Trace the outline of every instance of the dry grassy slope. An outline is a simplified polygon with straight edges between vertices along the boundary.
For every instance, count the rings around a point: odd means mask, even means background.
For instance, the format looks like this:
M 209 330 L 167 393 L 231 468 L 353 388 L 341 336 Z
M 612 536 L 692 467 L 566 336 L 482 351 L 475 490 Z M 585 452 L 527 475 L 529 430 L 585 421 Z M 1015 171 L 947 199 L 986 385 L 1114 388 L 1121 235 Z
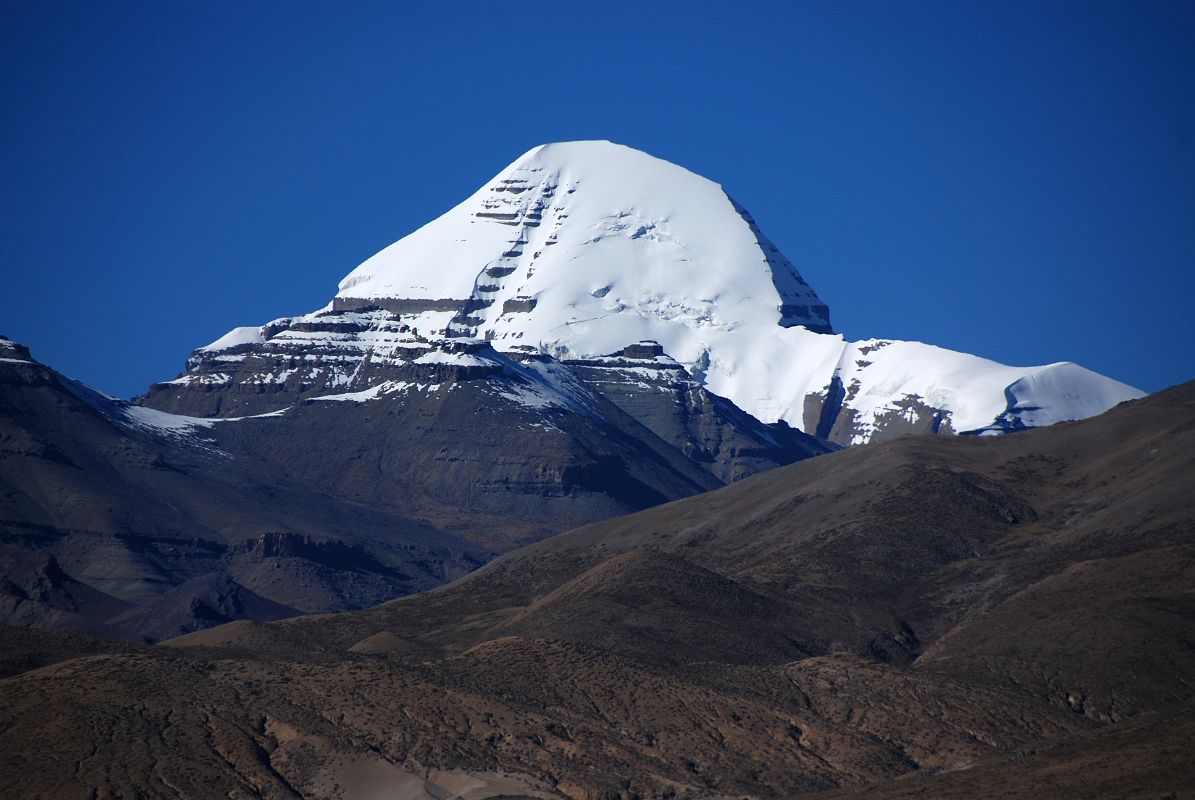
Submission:
M 964 766 L 995 750 L 1021 747 L 1036 740 L 1083 736 L 1098 726 L 1069 712 L 1030 707 L 1030 699 L 1014 691 L 978 688 L 848 657 L 812 659 L 774 668 L 707 666 L 688 675 L 624 659 L 595 648 L 511 637 L 487 642 L 452 658 L 407 666 L 372 657 L 270 662 L 216 653 L 121 653 L 68 660 L 8 678 L 2 687 L 0 792 L 8 797 L 89 797 L 92 790 L 152 796 L 217 797 L 239 790 L 244 796 L 321 796 L 311 789 L 342 759 L 354 757 L 392 763 L 412 775 L 450 767 L 475 773 L 505 771 L 539 778 L 558 793 L 579 797 L 725 793 L 764 796 L 811 791 L 901 775 L 915 769 Z M 934 724 L 908 727 L 911 706 Z M 297 736 L 310 745 L 299 755 L 290 745 Z
M 66 797 L 110 790 L 159 796 L 329 796 L 349 764 L 400 785 L 455 768 L 477 775 L 506 771 L 522 782 L 573 797 L 778 796 L 837 790 L 836 797 L 1179 797 L 1195 779 L 1189 734 L 1195 713 L 1195 558 L 1195 384 L 1188 384 L 1087 421 L 993 440 L 916 437 L 839 453 L 768 473 L 712 493 L 588 527 L 524 548 L 451 585 L 365 611 L 258 624 L 236 623 L 185 637 L 166 647 L 65 660 L 0 681 L 0 795 Z

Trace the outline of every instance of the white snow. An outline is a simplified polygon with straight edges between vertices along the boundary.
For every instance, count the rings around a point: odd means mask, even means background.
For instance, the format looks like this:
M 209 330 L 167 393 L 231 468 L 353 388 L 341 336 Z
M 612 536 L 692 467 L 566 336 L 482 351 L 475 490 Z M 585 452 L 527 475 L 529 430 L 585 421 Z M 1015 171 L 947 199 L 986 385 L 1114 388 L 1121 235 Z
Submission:
M 466 367 L 472 366 L 489 367 L 495 366 L 495 362 L 469 353 L 447 353 L 442 351 L 432 350 L 414 359 L 415 364 L 450 364 L 455 366 Z
M 290 409 L 286 408 L 277 411 L 243 417 L 203 418 L 172 414 L 147 407 L 129 404 L 118 400 L 120 410 L 133 425 L 148 428 L 165 433 L 190 435 L 197 434 L 200 428 L 209 429 L 218 424 L 237 421 L 281 416 Z
M 172 414 L 143 406 L 127 405 L 122 409 L 126 416 L 135 424 L 166 432 L 185 433 L 195 433 L 197 428 L 211 428 L 218 420 L 209 418 L 201 418 Z
M 1132 395 L 1136 390 L 1124 384 L 1109 380 L 1073 363 L 1062 362 L 1035 369 L 1012 383 L 1005 389 L 1011 405 L 1004 417 L 1009 422 L 1017 421 L 1027 427 L 1041 427 L 1059 422 L 1081 419 L 1101 413 Z
M 211 343 L 199 349 L 203 351 L 216 351 L 230 348 L 239 345 L 261 343 L 265 340 L 262 334 L 262 328 L 258 327 L 244 326 L 246 327 L 236 327 L 223 336 Z
M 193 384 L 202 385 L 220 385 L 228 383 L 232 381 L 232 376 L 227 373 L 200 373 L 198 374 L 186 374 L 178 378 L 168 381 L 161 382 L 164 384 L 183 385 L 189 385 Z
M 575 351 L 599 356 L 641 339 L 657 339 L 653 332 L 661 323 L 715 329 L 725 328 L 744 314 L 761 314 L 770 325 L 780 321 L 778 284 L 783 287 L 785 303 L 815 305 L 821 302 L 766 240 L 762 242 L 720 186 L 682 168 L 626 147 L 606 142 L 573 142 L 538 146 L 513 163 L 462 204 L 362 263 L 340 283 L 340 297 L 468 298 L 477 286 L 498 286 L 483 295 L 496 301 L 480 312 L 498 344 L 523 334 L 544 342 L 567 339 Z M 531 313 L 502 313 L 504 302 L 533 297 L 538 303 Z M 490 278 L 486 268 L 513 271 Z M 477 214 L 502 214 L 504 218 L 481 217 Z
M 386 381 L 363 390 L 352 392 L 327 395 L 312 398 L 313 401 L 350 402 L 365 402 L 386 395 L 403 393 L 413 388 L 423 389 L 425 386 L 402 381 Z
M 510 364 L 507 369 L 519 377 L 522 381 L 508 381 L 502 393 L 507 397 L 527 407 L 537 409 L 558 408 L 597 418 L 602 417 L 592 391 L 577 379 L 573 373 L 558 363 L 533 360 L 522 364 Z

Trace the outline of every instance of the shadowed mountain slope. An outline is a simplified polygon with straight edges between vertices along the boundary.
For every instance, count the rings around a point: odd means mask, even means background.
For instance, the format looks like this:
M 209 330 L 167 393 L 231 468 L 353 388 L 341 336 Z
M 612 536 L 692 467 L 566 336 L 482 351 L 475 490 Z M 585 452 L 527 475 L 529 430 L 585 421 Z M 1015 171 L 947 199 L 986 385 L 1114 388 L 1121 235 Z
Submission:
M 487 550 L 447 535 L 428 524 L 322 493 L 288 480 L 258 460 L 229 454 L 200 422 L 132 407 L 61 376 L 9 342 L 10 358 L 0 365 L 0 592 L 0 620 L 16 624 L 76 628 L 135 638 L 159 638 L 238 618 L 273 618 L 301 612 L 359 607 L 435 585 L 469 571 L 488 558 Z
M 151 640 L 229 621 L 361 608 L 450 581 L 519 543 L 721 486 L 723 482 L 836 448 L 783 425 L 765 425 L 690 382 L 681 368 L 645 347 L 590 368 L 612 387 L 626 370 L 649 372 L 654 387 L 630 399 L 611 390 L 612 401 L 548 357 L 507 358 L 480 343 L 454 343 L 446 350 L 428 349 L 423 362 L 389 370 L 388 395 L 299 398 L 250 416 L 201 418 L 168 413 L 107 397 L 40 364 L 19 344 L 0 338 L 0 545 L 10 554 L 0 572 L 0 622 L 75 628 Z

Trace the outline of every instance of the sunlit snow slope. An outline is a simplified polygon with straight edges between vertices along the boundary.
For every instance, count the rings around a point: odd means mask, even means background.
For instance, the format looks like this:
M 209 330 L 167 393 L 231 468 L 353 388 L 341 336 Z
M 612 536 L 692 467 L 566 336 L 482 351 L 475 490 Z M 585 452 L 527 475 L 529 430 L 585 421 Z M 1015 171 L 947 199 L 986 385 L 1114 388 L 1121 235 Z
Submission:
M 828 309 L 793 266 L 719 185 L 670 163 L 618 144 L 596 141 L 542 145 L 523 155 L 461 204 L 362 263 L 342 281 L 332 304 L 311 315 L 277 321 L 260 329 L 239 328 L 199 352 L 231 358 L 274 337 L 299 335 L 317 345 L 323 320 L 381 313 L 425 339 L 486 338 L 498 352 L 542 352 L 564 361 L 598 358 L 640 341 L 655 341 L 707 388 L 767 423 L 782 419 L 807 432 L 850 445 L 911 431 L 998 432 L 1091 416 L 1142 392 L 1068 363 L 1021 369 L 915 342 L 876 340 L 849 342 L 832 332 Z M 402 337 L 377 336 L 376 330 L 360 336 L 363 357 L 387 358 L 402 350 Z

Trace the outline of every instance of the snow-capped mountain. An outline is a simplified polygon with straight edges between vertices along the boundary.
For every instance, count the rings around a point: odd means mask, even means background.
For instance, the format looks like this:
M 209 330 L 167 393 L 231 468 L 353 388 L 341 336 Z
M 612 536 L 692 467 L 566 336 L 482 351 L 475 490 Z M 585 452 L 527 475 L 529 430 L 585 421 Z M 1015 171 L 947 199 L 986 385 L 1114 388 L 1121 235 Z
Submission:
M 131 404 L 104 396 L 35 362 L 24 347 L 0 338 L 0 458 L 0 514 L 17 533 L 0 590 L 0 617 L 23 624 L 75 624 L 151 637 L 224 619 L 355 608 L 450 579 L 499 551 L 582 525 L 707 491 L 755 473 L 855 444 L 915 431 L 998 433 L 1096 414 L 1141 392 L 1069 363 L 1018 369 L 919 343 L 882 340 L 851 342 L 832 332 L 828 307 L 721 187 L 681 168 L 607 141 L 540 146 L 523 156 L 459 206 L 355 268 L 329 303 L 315 312 L 234 330 L 190 355 L 185 372 Z
M 367 400 L 391 393 L 438 387 L 436 367 L 479 367 L 476 341 L 488 342 L 487 352 L 518 360 L 589 365 L 644 343 L 678 366 L 685 382 L 732 403 L 762 423 L 780 423 L 841 444 L 857 444 L 911 432 L 995 433 L 1091 416 L 1142 392 L 1069 363 L 1020 368 L 920 343 L 878 339 L 851 343 L 832 331 L 828 308 L 789 262 L 719 185 L 677 166 L 621 145 L 599 141 L 549 144 L 528 151 L 454 209 L 369 258 L 345 277 L 330 304 L 311 314 L 235 330 L 193 354 L 184 376 L 155 386 L 145 401 L 157 407 L 205 416 L 275 411 L 303 398 Z M 623 367 L 622 382 L 633 388 L 642 382 L 642 366 Z M 567 390 L 544 403 L 564 403 Z

